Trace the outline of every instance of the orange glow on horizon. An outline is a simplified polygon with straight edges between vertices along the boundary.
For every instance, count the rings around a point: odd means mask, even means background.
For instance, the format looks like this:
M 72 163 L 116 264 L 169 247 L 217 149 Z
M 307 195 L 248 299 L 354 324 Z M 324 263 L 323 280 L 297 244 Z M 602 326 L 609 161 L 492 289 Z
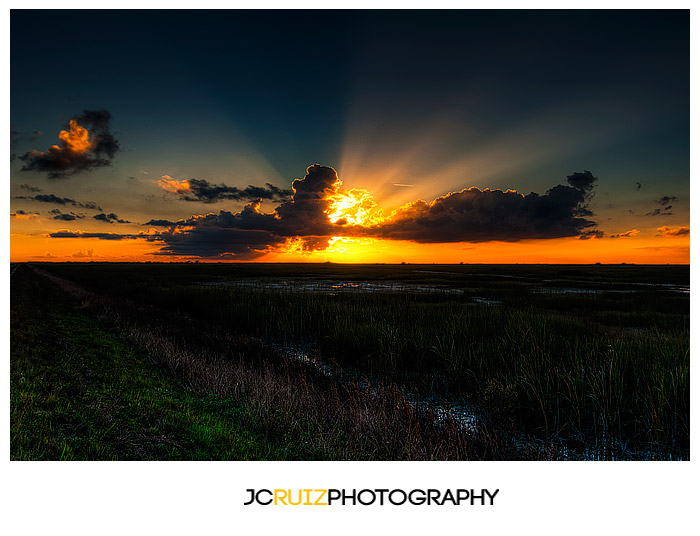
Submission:
M 492 264 L 591 264 L 598 262 L 605 264 L 633 263 L 640 264 L 690 264 L 690 240 L 688 236 L 651 236 L 642 238 L 628 238 L 579 240 L 575 238 L 544 240 L 531 240 L 509 243 L 501 242 L 424 244 L 412 242 L 350 237 L 331 237 L 328 248 L 322 250 L 304 251 L 292 239 L 286 247 L 271 251 L 252 260 L 256 262 L 307 262 L 370 263 L 455 264 L 459 263 Z M 11 247 L 11 262 L 49 261 L 174 262 L 193 260 L 209 262 L 218 260 L 158 255 L 162 243 L 142 239 L 120 240 L 102 240 L 95 238 L 54 238 L 13 233 L 10 237 Z

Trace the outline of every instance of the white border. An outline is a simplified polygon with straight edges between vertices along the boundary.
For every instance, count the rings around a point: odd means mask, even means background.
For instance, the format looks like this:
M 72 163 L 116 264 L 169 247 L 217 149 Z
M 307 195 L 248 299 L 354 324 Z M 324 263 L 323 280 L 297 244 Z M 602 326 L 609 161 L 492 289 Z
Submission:
M 687 534 L 697 527 L 697 449 L 692 449 L 690 462 L 182 462 L 9 462 L 9 434 L 3 446 L 2 485 L 6 495 L 0 510 L 6 534 L 212 534 L 216 533 L 307 534 L 320 530 L 335 534 L 388 532 L 402 534 L 450 533 L 499 534 L 513 533 L 562 534 Z M 245 488 L 295 488 L 476 488 L 501 489 L 493 507 L 414 506 L 388 507 L 244 507 Z M 200 1 L 196 8 L 407 8 L 562 8 L 559 2 L 432 2 L 429 6 L 416 2 L 359 0 L 335 2 L 299 1 L 222 2 Z M 566 7 L 587 8 L 691 8 L 690 2 L 615 2 L 594 0 L 587 2 L 569 2 Z M 94 2 L 70 2 L 70 6 L 46 1 L 12 2 L 14 8 L 94 8 Z M 5 430 L 9 431 L 9 336 L 6 328 L 3 411 Z M 126 0 L 118 8 L 192 8 L 192 2 L 149 2 Z M 9 9 L 5 16 L 5 73 L 9 72 Z M 4 326 L 9 326 L 9 279 L 5 286 Z M 5 107 L 5 146 L 9 147 L 9 106 Z M 691 36 L 700 35 L 695 13 L 691 13 Z M 696 136 L 691 137 L 691 169 L 695 162 Z M 698 208 L 691 181 L 691 214 Z M 693 133 L 697 124 L 696 107 L 692 108 Z M 695 65 L 691 77 L 691 87 L 697 87 Z M 696 325 L 696 307 L 691 307 L 692 327 Z M 3 236 L 9 259 L 9 232 Z M 691 57 L 695 60 L 697 49 L 693 40 Z M 691 246 L 691 265 L 695 266 L 694 250 Z M 9 196 L 3 200 L 9 210 Z M 690 415 L 694 425 L 695 407 Z

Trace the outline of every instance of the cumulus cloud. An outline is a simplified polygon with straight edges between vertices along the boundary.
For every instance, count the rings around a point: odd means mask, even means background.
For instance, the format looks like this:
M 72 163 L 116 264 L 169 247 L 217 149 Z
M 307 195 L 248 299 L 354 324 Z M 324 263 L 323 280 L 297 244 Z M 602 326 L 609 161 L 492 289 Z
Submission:
M 458 242 L 513 241 L 581 236 L 596 223 L 585 218 L 593 215 L 587 204 L 597 179 L 588 171 L 567 176 L 570 186 L 559 185 L 552 188 L 543 195 L 532 193 L 524 195 L 512 190 L 508 191 L 471 188 L 440 197 L 430 203 L 420 200 L 409 203 L 391 213 L 386 220 L 373 227 L 379 237 L 424 242 Z
M 673 227 L 665 226 L 657 228 L 657 236 L 666 236 L 670 237 L 685 236 L 690 236 L 690 227 L 686 226 L 677 226 Z
M 168 175 L 163 175 L 157 183 L 161 188 L 169 192 L 177 194 L 181 200 L 193 202 L 213 203 L 225 200 L 250 201 L 257 199 L 266 199 L 280 202 L 286 200 L 292 195 L 292 191 L 281 189 L 269 183 L 262 187 L 250 185 L 243 189 L 222 184 L 215 184 L 203 179 L 189 179 L 177 180 Z
M 98 213 L 92 217 L 96 220 L 111 224 L 115 223 L 131 223 L 129 220 L 121 219 L 114 213 L 107 214 L 103 213 Z
M 262 198 L 253 199 L 239 212 L 221 211 L 173 222 L 166 220 L 151 220 L 144 225 L 168 227 L 163 231 L 150 230 L 146 239 L 163 243 L 160 254 L 212 258 L 253 258 L 294 241 L 304 250 L 326 249 L 332 236 L 385 238 L 427 243 L 505 241 L 570 237 L 600 237 L 604 232 L 596 230 L 589 204 L 597 178 L 589 170 L 567 176 L 567 185 L 557 185 L 542 195 L 534 193 L 524 195 L 512 190 L 507 191 L 472 188 L 447 194 L 429 203 L 420 200 L 409 203 L 387 214 L 375 210 L 375 203 L 367 191 L 359 189 L 345 190 L 334 168 L 314 164 L 307 169 L 306 176 L 292 181 L 292 195 L 270 213 L 260 211 Z M 144 234 L 109 236 L 100 233 L 64 234 L 53 235 L 110 239 L 144 238 Z M 181 180 L 168 185 L 178 195 L 191 196 L 194 189 L 190 180 L 185 187 Z
M 65 129 L 60 131 L 58 136 L 60 140 L 59 144 L 51 146 L 46 152 L 34 150 L 29 151 L 19 158 L 24 163 L 20 170 L 46 172 L 49 179 L 61 178 L 109 165 L 119 149 L 119 143 L 110 130 L 111 114 L 105 110 L 85 110 L 82 114 L 71 119 Z

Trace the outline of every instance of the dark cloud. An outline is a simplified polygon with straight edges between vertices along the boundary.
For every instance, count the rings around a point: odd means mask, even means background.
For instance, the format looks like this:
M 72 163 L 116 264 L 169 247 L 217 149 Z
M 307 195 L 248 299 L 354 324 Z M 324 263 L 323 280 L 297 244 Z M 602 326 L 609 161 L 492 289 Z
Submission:
M 21 187 L 19 188 L 24 189 L 34 193 L 41 192 L 41 189 L 37 187 L 27 184 L 23 184 L 19 186 Z
M 582 233 L 578 237 L 579 240 L 598 239 L 599 239 L 603 238 L 605 234 L 604 231 L 598 230 L 591 230 Z
M 77 205 L 77 201 L 71 198 L 63 197 L 59 197 L 53 194 L 39 194 L 35 196 L 19 197 L 16 198 L 20 199 L 33 199 L 37 201 L 48 203 L 64 205 Z
M 176 225 L 176 222 L 170 221 L 171 220 L 159 219 L 152 219 L 141 225 L 148 226 L 153 226 L 170 227 Z
M 127 220 L 121 219 L 114 213 L 107 214 L 103 213 L 100 213 L 93 216 L 94 219 L 100 221 L 112 224 L 116 222 L 117 223 L 132 223 Z
M 146 236 L 140 235 L 109 233 L 104 233 L 73 231 L 62 230 L 53 233 L 49 233 L 48 236 L 54 238 L 96 238 L 106 240 L 121 240 L 141 238 L 146 238 Z
M 571 175 L 567 176 L 567 182 L 574 188 L 582 192 L 591 192 L 598 179 L 589 170 L 585 170 L 582 172 L 576 172 Z
M 85 203 L 79 202 L 74 199 L 65 197 L 60 197 L 53 194 L 38 194 L 34 196 L 15 196 L 15 199 L 20 199 L 33 200 L 46 203 L 77 206 L 83 208 L 103 211 L 101 207 L 92 201 L 84 202 Z
M 223 200 L 250 201 L 257 199 L 263 199 L 281 202 L 287 199 L 292 195 L 292 191 L 281 189 L 269 183 L 262 187 L 250 185 L 243 189 L 222 184 L 215 184 L 203 179 L 189 179 L 177 180 L 165 174 L 159 181 L 159 185 L 164 189 L 176 194 L 184 201 L 207 203 L 215 203 Z
M 19 157 L 23 162 L 22 171 L 36 171 L 48 173 L 48 178 L 61 178 L 109 165 L 119 149 L 119 143 L 110 130 L 111 114 L 105 110 L 85 110 L 82 114 L 71 119 L 59 135 L 60 140 L 59 145 L 53 145 L 45 152 L 34 150 L 30 151 Z
M 382 238 L 409 240 L 420 242 L 456 242 L 517 241 L 525 239 L 543 239 L 579 236 L 596 223 L 585 218 L 593 215 L 587 205 L 590 191 L 596 179 L 587 172 L 569 177 L 571 186 L 557 185 L 542 196 L 533 192 L 525 196 L 514 191 L 467 189 L 441 197 L 428 204 L 420 200 L 407 204 L 393 212 L 386 221 L 372 228 Z
M 53 214 L 52 219 L 56 220 L 67 221 L 73 221 L 77 219 L 81 219 L 84 218 L 84 215 L 71 212 L 69 213 L 64 213 L 59 209 L 54 209 L 49 211 L 49 214 Z
M 659 199 L 654 201 L 657 203 L 663 206 L 668 205 L 673 202 L 677 200 L 677 196 L 664 196 Z
M 673 207 L 671 203 L 679 199 L 675 196 L 665 196 L 653 201 L 657 204 L 662 205 L 662 208 L 657 208 L 652 211 L 645 214 L 645 216 L 672 215 L 674 214 L 671 211 Z
M 165 241 L 166 246 L 160 250 L 159 254 L 164 255 L 191 256 L 216 259 L 234 258 L 244 260 L 258 257 L 286 243 L 286 238 L 274 234 L 268 231 L 215 228 L 199 226 L 185 233 L 176 233 L 159 236 Z

